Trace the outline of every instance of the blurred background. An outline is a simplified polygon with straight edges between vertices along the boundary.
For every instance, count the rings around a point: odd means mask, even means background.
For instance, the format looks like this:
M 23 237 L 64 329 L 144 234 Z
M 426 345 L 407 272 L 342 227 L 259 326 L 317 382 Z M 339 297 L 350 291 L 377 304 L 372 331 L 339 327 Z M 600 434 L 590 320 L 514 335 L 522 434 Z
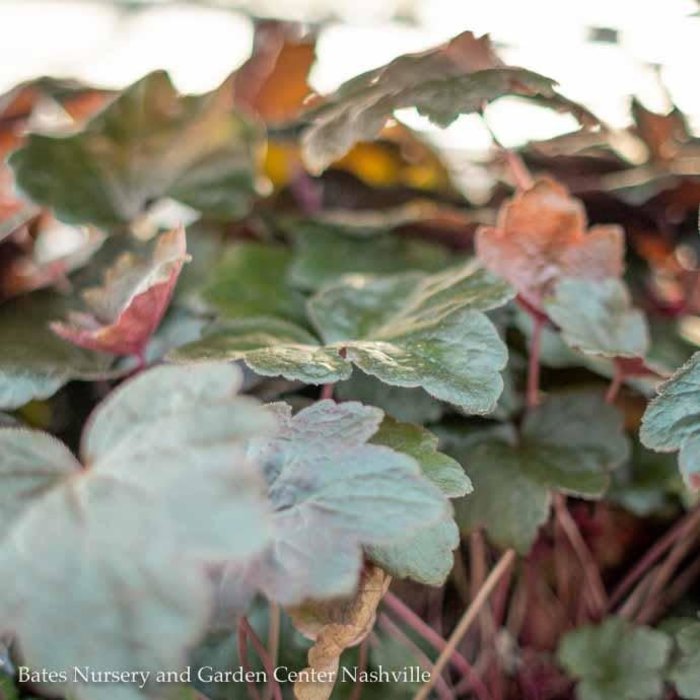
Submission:
M 558 80 L 565 95 L 585 104 L 612 126 L 622 127 L 630 123 L 629 98 L 634 95 L 648 108 L 664 113 L 675 103 L 686 116 L 693 132 L 700 132 L 700 91 L 697 86 L 697 67 L 700 56 L 700 14 L 695 0 L 588 0 L 579 3 L 554 0 L 255 0 L 213 0 L 197 2 L 112 0 L 0 0 L 0 93 L 21 81 L 42 75 L 74 78 L 108 88 L 121 88 L 157 67 L 167 69 L 182 92 L 204 92 L 216 86 L 251 54 L 255 22 L 270 16 L 300 22 L 317 37 L 316 60 L 309 79 L 313 89 L 326 93 L 354 74 L 384 63 L 399 54 L 424 49 L 467 29 L 491 35 L 502 57 L 509 63 L 533 69 Z M 528 140 L 548 138 L 575 129 L 573 118 L 519 103 L 502 101 L 490 108 L 489 120 L 504 145 L 516 146 Z M 463 117 L 445 131 L 437 130 L 416 114 L 401 114 L 403 121 L 450 149 L 478 152 L 488 148 L 491 141 L 477 117 Z

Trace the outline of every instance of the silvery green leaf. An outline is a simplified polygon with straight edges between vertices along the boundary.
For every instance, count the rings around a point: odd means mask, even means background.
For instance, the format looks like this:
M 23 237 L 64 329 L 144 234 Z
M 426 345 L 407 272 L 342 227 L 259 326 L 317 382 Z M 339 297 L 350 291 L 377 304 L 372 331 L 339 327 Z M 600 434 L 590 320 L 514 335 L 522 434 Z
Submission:
M 415 531 L 442 520 L 449 511 L 448 503 L 438 488 L 422 475 L 419 465 L 413 458 L 384 446 L 368 443 L 378 429 L 383 417 L 381 410 L 352 402 L 340 404 L 327 400 L 318 402 L 292 416 L 288 404 L 274 404 L 270 407 L 278 417 L 282 428 L 274 438 L 252 440 L 249 449 L 250 458 L 263 465 L 273 508 L 273 542 L 255 562 L 230 577 L 237 584 L 257 587 L 272 599 L 286 605 L 295 604 L 309 598 L 325 598 L 350 594 L 356 586 L 361 566 L 363 547 L 398 541 Z
M 485 413 L 493 408 L 502 388 L 499 372 L 506 364 L 506 349 L 495 328 L 482 312 L 503 305 L 513 296 L 510 287 L 470 263 L 432 275 L 413 273 L 381 277 L 352 275 L 322 290 L 308 302 L 309 314 L 324 341 L 346 351 L 348 359 L 365 372 L 389 384 L 404 387 L 421 387 L 436 398 L 460 405 L 471 413 Z
M 262 317 L 218 323 L 207 329 L 201 339 L 181 347 L 170 354 L 170 359 L 179 362 L 207 360 L 243 360 L 250 369 L 262 376 L 282 376 L 292 381 L 296 380 L 311 384 L 330 383 L 350 377 L 352 367 L 339 353 L 337 349 L 321 346 L 319 340 L 303 328 L 283 320 L 270 317 Z
M 31 667 L 67 672 L 68 681 L 47 687 L 54 694 L 75 693 L 76 697 L 134 699 L 152 695 L 157 690 L 152 680 L 141 692 L 136 684 L 125 685 L 72 683 L 74 667 L 102 670 L 142 670 L 146 671 L 181 670 L 186 662 L 185 652 L 204 630 L 209 612 L 208 582 L 202 569 L 193 564 L 144 494 L 115 480 L 92 476 L 76 479 L 47 493 L 17 524 L 0 550 L 0 576 L 13 582 L 0 601 L 0 618 L 3 630 L 12 629 L 20 641 L 24 658 Z
M 0 481 L 2 485 L 0 492 L 0 538 L 9 529 L 31 503 L 80 470 L 82 466 L 62 442 L 43 432 L 14 427 L 2 427 L 0 431 Z
M 430 585 L 442 585 L 451 570 L 453 562 L 453 551 L 459 543 L 459 532 L 450 512 L 439 523 L 428 525 L 414 534 L 395 544 L 371 546 L 367 549 L 369 556 L 387 572 L 399 578 L 408 578 Z M 401 423 L 386 417 L 372 439 L 373 443 L 386 445 L 397 451 L 411 456 L 418 461 L 424 474 L 449 498 L 463 496 L 472 491 L 472 485 L 460 464 L 437 449 L 438 439 L 423 427 L 406 423 Z
M 628 289 L 622 281 L 617 279 L 598 280 L 594 281 L 567 277 L 557 284 L 553 298 L 545 302 L 545 308 L 549 316 L 561 329 L 562 336 L 567 345 L 588 354 L 610 357 L 644 357 L 649 347 L 649 332 L 644 314 L 633 307 Z
M 219 363 L 204 363 L 190 366 L 159 366 L 120 386 L 94 412 L 83 435 L 81 454 L 83 462 L 96 472 L 134 484 L 151 494 L 168 513 L 183 542 L 198 550 L 202 556 L 239 558 L 258 551 L 267 541 L 267 509 L 264 499 L 264 485 L 257 467 L 245 457 L 244 443 L 250 436 L 273 432 L 274 418 L 251 398 L 235 396 L 242 380 L 237 367 Z
M 666 452 L 680 449 L 679 462 L 684 479 L 689 487 L 696 490 L 700 487 L 700 469 L 697 457 L 700 452 L 700 412 L 698 408 L 700 399 L 700 353 L 697 353 L 668 380 L 659 387 L 659 394 L 649 404 L 643 417 L 640 432 L 640 439 L 645 446 L 658 451 Z

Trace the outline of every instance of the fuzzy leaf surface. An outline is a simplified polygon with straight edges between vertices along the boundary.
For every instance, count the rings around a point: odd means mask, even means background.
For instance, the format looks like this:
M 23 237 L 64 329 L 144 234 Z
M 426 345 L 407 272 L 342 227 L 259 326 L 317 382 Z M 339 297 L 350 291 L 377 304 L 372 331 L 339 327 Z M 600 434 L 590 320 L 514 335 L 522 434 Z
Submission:
M 274 438 L 250 441 L 249 456 L 263 466 L 273 509 L 273 542 L 258 559 L 231 579 L 261 590 L 271 599 L 286 605 L 297 604 L 308 598 L 325 598 L 350 594 L 354 589 L 360 572 L 363 546 L 390 543 L 441 519 L 450 511 L 442 492 L 422 475 L 418 462 L 407 455 L 369 441 L 379 428 L 384 414 L 378 409 L 351 402 L 339 404 L 325 399 L 293 415 L 288 404 L 273 404 L 269 407 L 278 417 L 281 428 Z
M 421 387 L 434 397 L 462 406 L 471 413 L 485 413 L 493 408 L 503 386 L 500 373 L 506 362 L 506 350 L 495 328 L 482 312 L 503 304 L 512 296 L 509 287 L 470 264 L 431 275 L 412 273 L 384 277 L 350 276 L 322 290 L 309 301 L 309 315 L 325 342 L 345 349 L 347 358 L 366 373 L 394 386 Z

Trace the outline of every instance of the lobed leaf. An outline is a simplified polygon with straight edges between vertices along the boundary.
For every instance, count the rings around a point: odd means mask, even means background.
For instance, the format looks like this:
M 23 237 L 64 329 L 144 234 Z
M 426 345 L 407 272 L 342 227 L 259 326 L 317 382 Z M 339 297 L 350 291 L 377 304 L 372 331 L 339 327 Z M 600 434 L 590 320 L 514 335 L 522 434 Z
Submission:
M 610 482 L 609 472 L 623 462 L 628 454 L 628 443 L 623 433 L 622 416 L 616 408 L 605 403 L 599 394 L 591 392 L 568 392 L 550 396 L 544 403 L 527 414 L 518 434 L 510 425 L 498 430 L 489 429 L 475 432 L 452 430 L 447 433 L 448 452 L 455 455 L 467 468 L 476 493 L 455 502 L 456 520 L 462 530 L 467 533 L 483 526 L 493 544 L 505 548 L 511 547 L 525 555 L 531 548 L 540 526 L 546 522 L 549 512 L 551 490 L 586 498 L 599 498 Z
M 372 546 L 367 548 L 369 557 L 391 575 L 400 578 L 409 578 L 424 584 L 439 586 L 443 584 L 452 569 L 454 549 L 459 545 L 459 531 L 450 512 L 439 522 L 422 528 L 412 535 L 394 544 Z M 386 416 L 378 431 L 372 439 L 372 443 L 385 445 L 399 452 L 410 455 L 418 462 L 424 475 L 449 498 L 461 497 L 472 491 L 472 485 L 460 464 L 437 449 L 438 438 L 421 426 L 398 422 Z
M 363 546 L 387 544 L 404 538 L 413 532 L 443 519 L 449 512 L 449 505 L 438 488 L 422 475 L 418 463 L 408 455 L 368 442 L 377 431 L 383 418 L 381 410 L 352 402 L 339 404 L 325 399 L 292 416 L 288 404 L 273 404 L 269 407 L 278 417 L 281 429 L 273 439 L 251 440 L 248 455 L 263 467 L 273 508 L 273 539 L 271 545 L 248 567 L 235 567 L 227 576 L 230 589 L 225 595 L 236 600 L 246 600 L 245 589 L 262 591 L 271 599 L 285 605 L 295 605 L 309 598 L 321 599 L 350 594 L 354 590 L 361 567 Z
M 245 458 L 244 445 L 248 438 L 271 431 L 274 419 L 251 399 L 235 397 L 242 378 L 235 367 L 209 364 L 188 368 L 163 366 L 139 375 L 109 395 L 88 421 L 81 452 L 88 469 L 84 469 L 63 445 L 46 434 L 0 427 L 0 477 L 3 481 L 3 518 L 6 534 L 0 545 L 0 576 L 13 583 L 0 600 L 1 633 L 14 631 L 30 667 L 69 672 L 70 681 L 52 687 L 55 692 L 75 692 L 78 697 L 113 696 L 115 690 L 105 685 L 91 685 L 72 680 L 74 667 L 128 671 L 139 670 L 154 672 L 183 669 L 187 652 L 203 633 L 213 605 L 213 590 L 205 565 L 236 561 L 261 550 L 267 541 L 268 514 L 260 472 Z M 117 687 L 119 697 L 130 698 L 159 694 L 154 685 Z
M 492 410 L 503 387 L 499 372 L 506 364 L 506 349 L 493 325 L 482 312 L 504 304 L 511 296 L 510 288 L 471 263 L 434 274 L 408 273 L 390 276 L 349 276 L 322 290 L 308 301 L 308 314 L 325 345 L 301 329 L 274 319 L 260 318 L 213 327 L 203 338 L 174 352 L 172 358 L 180 361 L 199 358 L 244 359 L 251 368 L 269 377 L 279 373 L 289 379 L 317 383 L 326 383 L 349 378 L 352 364 L 389 385 L 410 388 L 420 387 L 436 398 L 458 404 L 470 413 L 485 413 Z
M 644 445 L 652 449 L 663 452 L 680 450 L 679 463 L 684 480 L 689 487 L 694 490 L 700 489 L 700 468 L 698 458 L 700 454 L 700 412 L 697 407 L 700 395 L 700 353 L 696 353 L 668 380 L 660 386 L 658 396 L 649 403 L 643 417 L 640 429 L 640 439 Z
M 308 168 L 317 174 L 348 152 L 357 142 L 373 140 L 396 110 L 414 106 L 439 126 L 448 126 L 461 114 L 481 111 L 485 104 L 505 95 L 535 98 L 541 103 L 555 108 L 572 111 L 585 122 L 595 121 L 589 112 L 558 95 L 551 80 L 528 70 L 504 66 L 493 51 L 487 37 L 476 39 L 471 32 L 464 32 L 442 45 L 422 53 L 400 56 L 386 65 L 363 74 L 345 83 L 320 106 L 311 112 L 312 123 L 302 136 L 302 152 Z
M 610 617 L 600 625 L 580 627 L 566 634 L 560 644 L 558 652 L 559 661 L 570 674 L 579 679 L 576 692 L 578 700 L 618 700 L 622 698 L 634 698 L 638 700 L 654 700 L 662 695 L 663 671 L 671 649 L 670 639 L 664 633 L 645 627 L 636 627 L 619 617 Z
M 557 282 L 564 277 L 582 278 L 595 281 L 620 277 L 623 268 L 624 252 L 624 237 L 622 229 L 615 225 L 595 226 L 586 231 L 587 222 L 583 204 L 571 196 L 566 188 L 552 179 L 542 177 L 529 189 L 517 195 L 501 206 L 496 227 L 483 227 L 478 231 L 475 243 L 477 255 L 485 267 L 510 282 L 530 304 L 539 307 L 544 297 L 552 292 Z
M 80 131 L 70 136 L 29 135 L 26 144 L 9 158 L 19 187 L 38 203 L 52 208 L 61 220 L 78 223 L 89 222 L 107 226 L 134 221 L 153 201 L 163 197 L 170 197 L 212 216 L 226 219 L 239 218 L 247 212 L 254 194 L 254 158 L 257 136 L 254 126 L 232 111 L 230 88 L 227 84 L 206 96 L 179 96 L 166 73 L 159 71 L 148 75 L 126 89 Z

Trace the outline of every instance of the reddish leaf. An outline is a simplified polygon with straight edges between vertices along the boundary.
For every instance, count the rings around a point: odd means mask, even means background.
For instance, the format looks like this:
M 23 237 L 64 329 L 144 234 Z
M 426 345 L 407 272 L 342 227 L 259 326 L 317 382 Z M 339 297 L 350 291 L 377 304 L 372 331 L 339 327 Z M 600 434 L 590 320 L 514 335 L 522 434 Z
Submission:
M 527 303 L 539 308 L 543 296 L 551 291 L 560 277 L 576 277 L 596 280 L 620 276 L 623 270 L 624 250 L 624 235 L 622 229 L 615 225 L 594 226 L 587 232 L 587 219 L 582 203 L 571 196 L 566 188 L 552 179 L 544 178 L 539 180 L 527 191 L 520 193 L 500 208 L 497 226 L 480 228 L 476 237 L 476 252 L 485 267 L 509 281 Z
M 102 286 L 86 290 L 83 295 L 90 312 L 71 313 L 67 323 L 57 322 L 51 324 L 52 330 L 62 337 L 79 346 L 120 355 L 141 355 L 150 337 L 158 326 L 166 310 L 182 267 L 187 260 L 185 230 L 181 227 L 160 235 L 149 260 L 141 260 L 129 253 L 123 254 L 107 272 Z

